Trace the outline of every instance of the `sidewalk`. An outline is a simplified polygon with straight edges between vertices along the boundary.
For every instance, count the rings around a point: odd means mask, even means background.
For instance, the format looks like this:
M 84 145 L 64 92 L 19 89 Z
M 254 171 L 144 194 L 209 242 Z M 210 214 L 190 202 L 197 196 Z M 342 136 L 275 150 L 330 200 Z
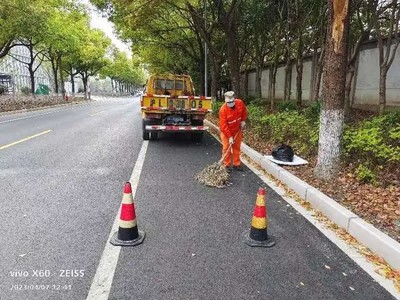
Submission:
M 331 221 L 351 235 L 361 244 L 368 248 L 373 252 L 384 259 L 393 269 L 400 270 L 400 243 L 399 243 L 355 214 L 339 204 L 334 200 L 310 185 L 269 160 L 259 153 L 242 142 L 241 148 L 242 153 L 248 156 L 256 165 L 260 167 L 270 175 L 284 184 L 301 198 L 306 201 L 315 209 L 319 211 Z M 219 128 L 212 123 L 206 120 L 206 125 L 211 127 L 213 131 L 219 132 Z

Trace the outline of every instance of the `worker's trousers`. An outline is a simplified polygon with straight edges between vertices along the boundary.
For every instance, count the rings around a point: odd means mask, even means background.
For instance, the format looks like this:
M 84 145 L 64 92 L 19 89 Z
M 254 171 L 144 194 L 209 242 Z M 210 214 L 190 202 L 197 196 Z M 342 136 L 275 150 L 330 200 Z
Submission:
M 233 166 L 240 166 L 240 149 L 242 138 L 242 133 L 239 129 L 239 131 L 234 139 L 234 142 L 230 150 L 229 147 L 229 138 L 227 137 L 221 132 L 220 136 L 222 141 L 223 148 L 222 149 L 222 156 L 224 157 L 224 161 L 223 162 L 225 166 L 231 166 L 231 162 L 233 159 Z

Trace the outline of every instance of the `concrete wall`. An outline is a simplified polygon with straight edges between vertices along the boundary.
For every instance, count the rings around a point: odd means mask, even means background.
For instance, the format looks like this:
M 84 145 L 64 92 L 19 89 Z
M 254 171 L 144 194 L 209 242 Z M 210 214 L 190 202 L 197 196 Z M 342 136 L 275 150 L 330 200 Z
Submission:
M 355 91 L 354 104 L 359 105 L 374 105 L 378 104 L 379 90 L 379 50 L 375 47 L 370 49 L 365 49 L 360 53 L 357 76 L 357 80 L 355 86 Z M 387 74 L 386 88 L 387 98 L 387 105 L 392 106 L 400 106 L 400 50 L 398 49 L 394 60 Z
M 378 105 L 379 101 L 379 51 L 375 43 L 370 42 L 361 47 L 360 55 L 357 64 L 357 74 L 353 81 L 353 89 L 354 98 L 352 99 L 354 107 L 374 107 Z M 400 107 L 400 47 L 396 51 L 396 56 L 389 70 L 387 77 L 387 106 Z M 303 71 L 302 94 L 304 102 L 310 100 L 311 91 L 312 67 L 312 59 L 307 57 L 304 61 Z M 285 65 L 280 65 L 277 72 L 276 83 L 276 97 L 279 101 L 284 95 L 285 70 Z M 261 83 L 262 85 L 262 97 L 267 99 L 268 95 L 269 70 L 265 69 L 262 73 Z M 255 71 L 251 71 L 248 77 L 249 95 L 255 95 Z M 297 75 L 295 65 L 293 65 L 292 72 L 291 99 L 296 99 L 296 79 Z

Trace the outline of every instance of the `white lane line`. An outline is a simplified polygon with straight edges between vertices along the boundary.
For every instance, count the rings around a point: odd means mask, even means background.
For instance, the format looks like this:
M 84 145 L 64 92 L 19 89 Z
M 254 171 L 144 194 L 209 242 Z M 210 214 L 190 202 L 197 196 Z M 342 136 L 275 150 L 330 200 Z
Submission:
M 0 146 L 0 150 L 2 150 L 21 143 L 29 140 L 40 136 L 51 132 L 53 130 L 48 130 L 43 132 L 42 132 L 28 137 L 17 141 L 3 146 Z
M 241 159 L 243 163 L 265 183 L 279 195 L 313 225 L 333 243 L 358 265 L 378 283 L 392 295 L 396 299 L 400 299 L 400 292 L 397 291 L 392 280 L 387 279 L 375 272 L 376 267 L 354 248 L 338 237 L 336 233 L 325 226 L 319 220 L 314 217 L 313 213 L 308 211 L 295 200 L 289 197 L 285 196 L 286 192 L 263 174 L 249 163 L 243 156 Z
M 101 111 L 96 113 L 95 113 L 91 115 L 90 116 L 90 117 L 95 116 L 99 114 L 103 113 L 106 111 Z
M 109 235 L 95 275 L 86 300 L 107 300 L 112 286 L 113 278 L 118 261 L 121 247 L 111 245 L 109 242 L 112 236 L 118 229 L 120 213 L 120 207 Z M 129 181 L 131 182 L 133 198 L 135 198 L 135 196 L 143 166 L 148 146 L 148 141 L 144 141 L 140 151 L 134 168 Z

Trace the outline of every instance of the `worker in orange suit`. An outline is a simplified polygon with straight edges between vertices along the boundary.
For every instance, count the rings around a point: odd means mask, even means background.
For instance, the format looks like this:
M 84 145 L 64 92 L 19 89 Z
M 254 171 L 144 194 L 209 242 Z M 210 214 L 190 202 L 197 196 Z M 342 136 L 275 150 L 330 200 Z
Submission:
M 223 157 L 225 157 L 223 162 L 228 171 L 232 171 L 231 164 L 231 160 L 233 160 L 233 170 L 243 171 L 240 160 L 240 149 L 242 138 L 242 132 L 246 126 L 247 114 L 247 110 L 244 102 L 240 99 L 235 99 L 235 94 L 233 91 L 229 91 L 224 94 L 225 98 L 225 102 L 219 110 L 219 122 L 221 133 L 220 134 L 223 146 L 222 151 Z M 230 146 L 232 146 L 232 152 Z

